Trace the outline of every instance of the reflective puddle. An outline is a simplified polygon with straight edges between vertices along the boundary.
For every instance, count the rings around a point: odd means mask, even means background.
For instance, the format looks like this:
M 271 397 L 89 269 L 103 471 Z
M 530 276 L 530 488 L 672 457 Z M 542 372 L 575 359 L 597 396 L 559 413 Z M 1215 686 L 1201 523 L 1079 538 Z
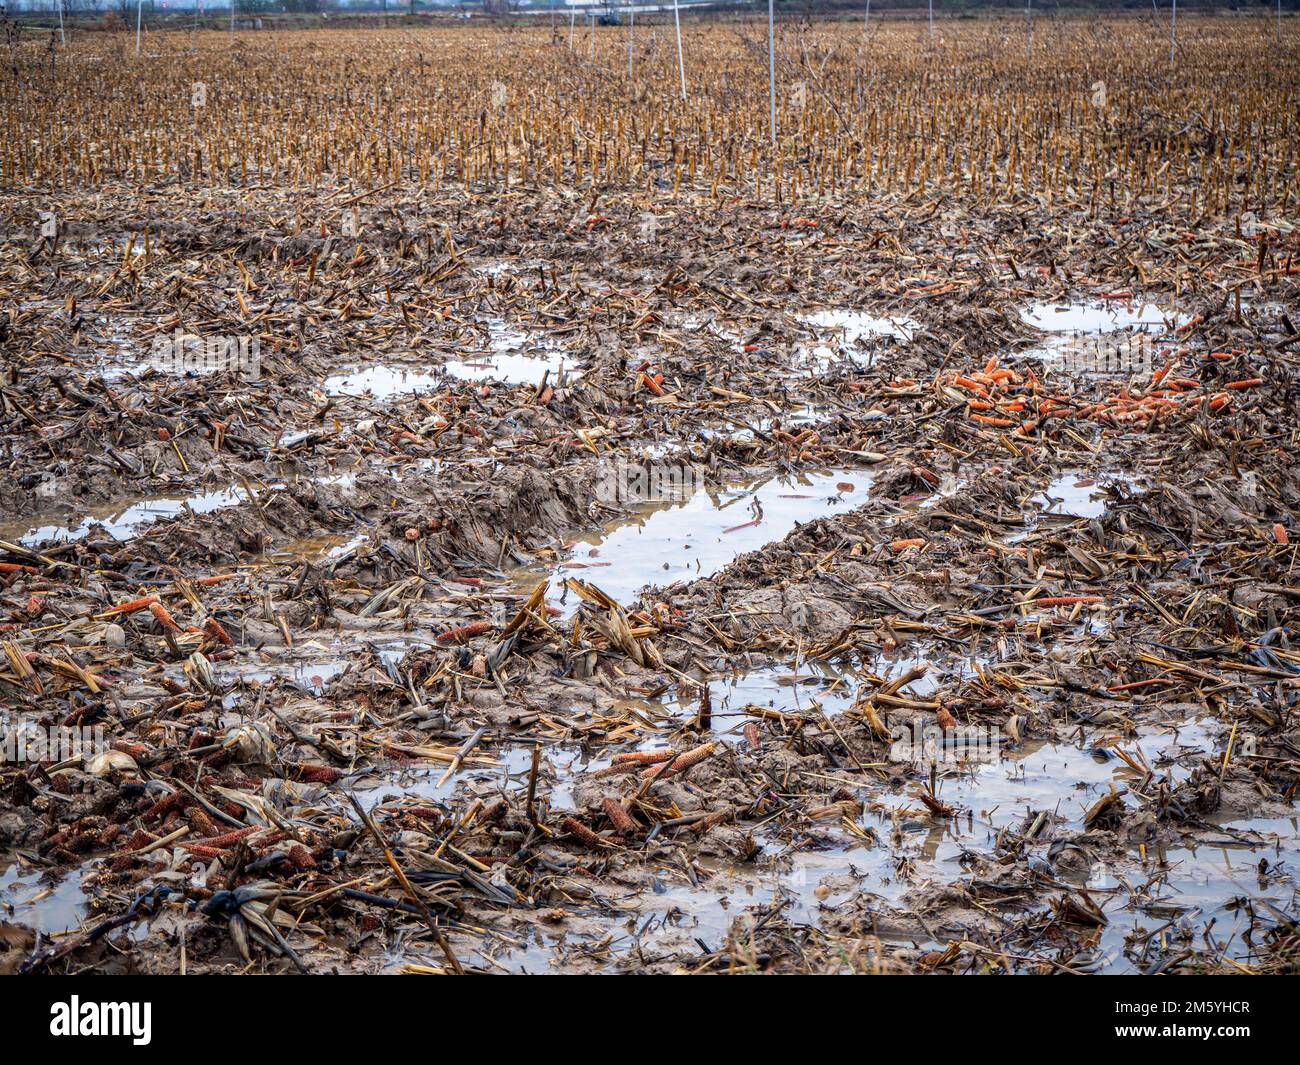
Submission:
M 872 475 L 861 469 L 842 470 L 787 479 L 769 477 L 719 489 L 681 485 L 690 498 L 678 503 L 646 503 L 638 505 L 633 517 L 596 532 L 581 534 L 561 562 L 524 567 L 513 575 L 517 584 L 530 587 L 542 576 L 577 577 L 595 585 L 620 603 L 632 603 L 641 589 L 713 575 L 739 556 L 785 537 L 798 523 L 857 508 L 867 502 Z M 576 608 L 576 597 L 565 594 L 558 604 L 567 616 Z
M 1038 360 L 1067 371 L 1095 375 L 1149 374 L 1168 357 L 1168 334 L 1188 320 L 1188 316 L 1165 310 L 1153 304 L 1132 304 L 1104 302 L 1036 303 L 1020 311 L 1020 320 L 1050 335 L 1044 343 L 1030 350 L 1018 353 L 1017 358 Z
M 1031 497 L 1031 503 L 1045 514 L 1088 519 L 1100 517 L 1107 509 L 1109 493 L 1106 486 L 1119 484 L 1130 488 L 1136 484 L 1133 479 L 1115 475 L 1107 475 L 1101 479 L 1076 471 L 1059 476 L 1042 492 Z
M 567 371 L 573 369 L 575 362 L 550 340 L 540 340 L 533 334 L 510 326 L 500 319 L 494 319 L 487 324 L 488 350 L 460 360 L 452 360 L 444 364 L 445 371 L 453 377 L 466 380 L 493 380 L 508 384 L 540 385 L 543 379 L 554 383 Z
M 0 874 L 0 911 L 6 920 L 51 935 L 79 929 L 86 917 L 90 901 L 81 885 L 82 870 L 44 870 L 15 861 Z
M 350 373 L 333 375 L 325 379 L 324 391 L 331 396 L 366 397 L 385 399 L 400 395 L 435 391 L 439 386 L 439 380 L 435 375 L 399 366 L 377 365 Z
M 1020 311 L 1021 320 L 1027 324 L 1044 331 L 1054 333 L 1105 333 L 1140 330 L 1163 333 L 1184 323 L 1187 316 L 1165 310 L 1153 304 L 1130 305 L 1109 302 L 1035 303 Z
M 15 540 L 28 547 L 42 543 L 74 541 L 84 538 L 98 527 L 118 541 L 129 539 L 144 525 L 190 513 L 200 515 L 240 504 L 255 497 L 257 493 L 238 486 L 186 497 L 165 497 L 143 498 L 130 502 L 121 502 L 94 509 L 76 525 L 66 526 L 50 524 L 31 527 L 10 522 L 0 526 L 0 539 Z M 272 491 L 283 486 L 271 486 Z
M 816 342 L 796 345 L 795 361 L 822 370 L 835 363 L 847 360 L 862 366 L 871 366 L 874 360 L 874 352 L 863 351 L 862 345 L 874 340 L 887 339 L 911 342 L 922 327 L 913 319 L 902 316 L 874 316 L 863 312 L 844 309 L 828 309 L 801 316 L 799 320 L 813 328 L 819 338 Z
M 1092 965 L 1097 971 L 1113 973 L 1151 973 L 1189 947 L 1204 949 L 1212 934 L 1212 948 L 1219 956 L 1246 965 L 1271 952 L 1267 937 L 1253 919 L 1261 920 L 1264 928 L 1294 921 L 1300 904 L 1297 876 L 1300 872 L 1300 818 L 1251 819 L 1224 823 L 1223 828 L 1244 837 L 1175 848 L 1152 848 L 1132 856 L 1139 869 L 1109 869 L 1103 862 L 1094 867 L 1088 886 L 1107 917 Z

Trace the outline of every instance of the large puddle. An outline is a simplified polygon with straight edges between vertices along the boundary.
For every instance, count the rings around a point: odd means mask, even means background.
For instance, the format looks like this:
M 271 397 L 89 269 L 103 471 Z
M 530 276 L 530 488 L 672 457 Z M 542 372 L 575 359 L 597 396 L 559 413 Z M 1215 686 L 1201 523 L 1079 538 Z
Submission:
M 1077 836 L 1089 808 L 1113 787 L 1134 789 L 1145 782 L 1148 768 L 1171 787 L 1185 780 L 1200 755 L 1220 756 L 1226 728 L 1210 718 L 1140 728 L 1135 735 L 1097 730 L 1078 743 L 1032 740 L 1018 744 L 1004 737 L 991 754 L 938 762 L 936 797 L 955 811 L 951 816 L 934 816 L 919 799 L 929 772 L 917 767 L 911 787 L 884 791 L 875 777 L 864 777 L 849 767 L 817 774 L 856 798 L 859 806 L 810 823 L 798 818 L 785 827 L 770 819 L 752 830 L 761 852 L 749 863 L 703 857 L 692 863 L 655 863 L 638 891 L 621 894 L 621 917 L 588 914 L 564 930 L 533 929 L 522 944 L 493 943 L 480 955 L 491 968 L 540 972 L 573 965 L 615 972 L 642 961 L 699 957 L 724 948 L 733 930 L 779 906 L 786 921 L 810 925 L 849 901 L 898 916 L 909 913 L 909 892 L 962 880 L 975 852 L 991 858 L 1001 833 L 1019 833 L 1039 817 L 1049 826 L 1027 860 L 1056 884 L 1092 889 L 1110 917 L 1093 969 L 1128 973 L 1141 967 L 1125 954 L 1125 938 L 1144 926 L 1164 896 L 1201 929 L 1212 918 L 1227 920 L 1226 932 L 1246 927 L 1230 913 L 1233 899 L 1250 894 L 1289 910 L 1290 878 L 1268 893 L 1257 874 L 1260 857 L 1293 865 L 1299 856 L 1295 818 L 1236 823 L 1226 828 L 1253 833 L 1252 839 L 1137 855 L 1152 883 L 1133 896 L 1108 891 L 1119 882 L 1103 861 L 1080 871 L 1059 871 L 1037 856 L 1051 839 Z M 770 708 L 805 719 L 816 706 L 832 715 L 850 707 L 858 691 L 852 674 L 808 664 L 795 668 L 772 666 L 711 682 L 714 725 L 747 717 L 743 707 Z M 609 763 L 568 754 L 555 761 L 546 748 L 556 809 L 567 807 L 575 776 L 590 774 Z M 497 756 L 507 767 L 496 772 L 478 771 L 481 781 L 521 788 L 526 781 L 531 748 L 522 745 Z M 946 941 L 919 935 L 890 937 L 928 950 Z M 660 706 L 677 708 L 679 720 L 695 712 L 694 705 L 666 700 Z M 448 797 L 444 789 L 429 794 L 416 785 L 403 792 Z M 484 950 L 482 941 L 465 941 L 467 952 Z M 1123 874 L 1132 888 L 1133 864 L 1125 861 Z M 770 733 L 764 744 L 780 743 L 779 736 Z M 1238 943 L 1243 959 L 1250 944 Z
M 525 567 L 513 575 L 520 585 L 534 584 L 542 576 L 582 578 L 621 603 L 631 603 L 642 589 L 714 575 L 737 557 L 785 537 L 797 524 L 859 507 L 867 501 L 872 476 L 866 471 L 854 468 L 784 479 L 775 477 L 753 480 L 719 489 L 697 487 L 683 502 L 639 504 L 631 518 L 596 532 L 580 534 L 562 561 Z M 567 616 L 576 609 L 576 598 L 567 594 L 558 604 Z
M 369 397 L 382 400 L 396 396 L 434 391 L 439 387 L 439 380 L 435 375 L 400 366 L 376 365 L 349 373 L 332 375 L 324 381 L 324 390 L 328 396 Z
M 813 329 L 819 338 L 814 342 L 797 345 L 795 351 L 796 362 L 816 370 L 825 370 L 837 363 L 848 361 L 860 366 L 871 366 L 876 352 L 865 349 L 870 342 L 885 339 L 907 342 L 915 338 L 922 326 L 913 319 L 902 316 L 876 316 L 848 309 L 827 309 L 801 316 L 799 320 Z
M 1154 304 L 1125 304 L 1122 300 L 1066 303 L 1036 303 L 1019 311 L 1021 320 L 1047 334 L 1043 343 L 1016 356 L 1022 359 L 1035 359 L 1056 367 L 1083 374 L 1102 375 L 1150 374 L 1167 356 L 1165 349 L 1174 330 L 1188 320 L 1186 315 L 1166 310 Z
M 15 861 L 0 873 L 0 915 L 6 920 L 50 935 L 79 930 L 87 914 L 89 900 L 81 885 L 81 876 L 78 870 L 44 870 Z
M 119 541 L 129 539 L 144 525 L 190 513 L 198 515 L 237 505 L 255 497 L 256 493 L 238 485 L 224 489 L 183 497 L 151 497 L 116 503 L 93 509 L 75 525 L 46 524 L 34 526 L 11 522 L 0 525 L 0 539 L 18 542 L 29 547 L 48 542 L 63 542 L 80 540 L 97 528 Z
M 444 363 L 444 370 L 453 377 L 474 381 L 492 380 L 507 384 L 540 385 L 544 379 L 553 384 L 574 367 L 574 360 L 549 339 L 539 339 L 530 333 L 510 326 L 499 318 L 487 323 L 488 350 Z
M 1265 927 L 1284 914 L 1293 922 L 1298 909 L 1297 877 L 1300 873 L 1300 817 L 1224 821 L 1224 839 L 1175 848 L 1155 848 L 1133 856 L 1140 864 L 1140 874 L 1097 864 L 1089 877 L 1088 888 L 1109 920 L 1102 930 L 1094 964 L 1098 972 L 1126 974 L 1156 972 L 1190 940 L 1201 946 L 1211 934 L 1218 955 L 1244 966 L 1256 962 L 1269 948 L 1251 918 L 1265 915 Z
M 1228 729 L 1212 717 L 1140 727 L 1136 733 L 1096 728 L 1070 741 L 1014 740 L 999 733 L 995 746 L 964 756 L 911 764 L 909 785 L 889 788 L 845 760 L 802 779 L 841 801 L 840 810 L 812 819 L 777 815 L 746 825 L 760 849 L 747 863 L 705 856 L 691 862 L 655 861 L 619 895 L 615 911 L 579 906 L 562 925 L 458 940 L 458 952 L 493 970 L 542 972 L 568 967 L 614 971 L 667 959 L 676 964 L 728 949 L 731 937 L 778 906 L 783 919 L 797 925 L 815 925 L 846 905 L 907 921 L 913 892 L 968 879 L 973 854 L 993 859 L 1000 836 L 1023 833 L 1037 817 L 1048 827 L 1022 858 L 1044 878 L 1040 894 L 1086 886 L 1108 917 L 1093 958 L 1071 963 L 1099 972 L 1136 972 L 1150 964 L 1133 946 L 1167 920 L 1201 935 L 1210 925 L 1224 955 L 1246 963 L 1253 952 L 1243 898 L 1293 913 L 1300 830 L 1294 817 L 1223 823 L 1223 837 L 1192 846 L 1136 852 L 1115 866 L 1055 867 L 1045 860 L 1050 840 L 1078 838 L 1088 809 L 1113 787 L 1133 790 L 1178 785 L 1202 756 L 1221 757 Z M 855 669 L 818 663 L 764 666 L 709 681 L 714 732 L 733 733 L 744 720 L 759 721 L 767 750 L 784 743 L 789 731 L 751 711 L 778 710 L 823 731 L 821 712 L 836 716 L 854 705 L 866 672 L 886 676 L 928 659 L 919 644 L 913 651 Z M 419 760 L 356 782 L 356 795 L 367 809 L 436 805 L 453 811 L 475 798 L 489 801 L 503 790 L 522 795 L 529 778 L 535 743 L 488 738 L 450 775 L 444 761 Z M 78 927 L 88 911 L 80 870 L 49 878 L 14 863 L 0 875 L 0 898 L 14 921 L 53 934 Z M 538 808 L 558 812 L 573 810 L 575 786 L 609 764 L 614 748 L 587 750 L 566 743 L 542 746 Z M 698 711 L 698 694 L 645 701 L 640 718 L 652 725 L 641 747 L 664 747 L 668 731 Z M 884 938 L 920 950 L 942 947 L 947 938 L 895 933 Z M 934 816 L 919 797 L 931 780 L 951 816 Z M 1020 950 L 1030 956 L 1055 957 L 1055 946 Z M 891 750 L 879 757 L 907 763 L 912 755 Z M 737 747 L 746 740 L 719 736 Z

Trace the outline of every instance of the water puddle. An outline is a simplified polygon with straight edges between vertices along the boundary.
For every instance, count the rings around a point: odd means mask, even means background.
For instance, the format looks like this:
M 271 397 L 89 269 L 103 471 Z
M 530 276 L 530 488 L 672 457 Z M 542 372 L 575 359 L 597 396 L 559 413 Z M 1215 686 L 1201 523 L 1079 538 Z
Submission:
M 479 357 L 470 360 L 449 362 L 445 364 L 446 371 L 451 375 L 460 379 L 474 381 L 494 380 L 502 383 L 538 386 L 545 379 L 552 382 L 558 381 L 563 373 L 572 368 L 573 364 L 562 354 L 556 353 L 549 356 L 537 356 L 518 354 L 501 354 Z
M 798 523 L 858 508 L 868 501 L 871 473 L 855 468 L 784 479 L 771 477 L 717 489 L 695 489 L 684 502 L 639 504 L 633 517 L 600 531 L 581 534 L 564 562 L 524 567 L 513 576 L 519 586 L 534 585 L 540 576 L 581 577 L 621 603 L 632 603 L 642 588 L 711 576 L 739 556 L 785 537 Z M 559 604 L 567 616 L 577 608 L 574 596 L 566 595 Z
M 543 379 L 555 382 L 574 367 L 574 361 L 551 341 L 538 341 L 531 333 L 508 326 L 501 318 L 487 322 L 488 350 L 461 360 L 452 360 L 444 364 L 445 371 L 453 377 L 474 381 L 493 380 L 508 384 L 540 385 Z
M 999 736 L 997 744 L 947 771 L 943 762 L 937 796 L 942 802 L 966 811 L 992 835 L 1004 828 L 1021 824 L 1033 811 L 1046 810 L 1081 828 L 1083 814 L 1111 786 L 1140 781 L 1144 775 L 1116 753 L 1118 749 L 1176 784 L 1187 778 L 1192 769 L 1172 760 L 1194 752 L 1208 754 L 1216 751 L 1217 741 L 1206 721 L 1189 721 L 1176 727 L 1142 728 L 1136 737 L 1100 734 L 1089 737 L 1087 747 L 1032 739 L 1017 747 Z M 925 809 L 905 796 L 891 796 L 886 805 L 900 804 Z M 939 860 L 957 857 L 955 852 L 932 855 Z
M 762 913 L 779 906 L 785 920 L 798 925 L 816 925 L 821 908 L 833 908 L 853 896 L 866 893 L 885 899 L 899 899 L 908 885 L 898 878 L 889 848 L 864 842 L 831 852 L 783 847 L 779 841 L 760 834 L 763 850 L 757 861 L 749 865 L 715 859 L 699 859 L 692 868 L 693 882 L 680 867 L 655 868 L 649 891 L 641 897 L 637 933 L 625 945 L 624 956 L 685 950 L 688 955 L 724 948 L 738 918 L 740 935 L 744 936 L 747 916 L 757 920 Z
M 534 973 L 577 968 L 616 972 L 662 963 L 684 968 L 732 945 L 734 936 L 743 942 L 752 926 L 776 908 L 785 920 L 797 925 L 815 925 L 823 908 L 832 909 L 856 895 L 867 894 L 886 900 L 898 900 L 909 884 L 898 877 L 890 849 L 869 842 L 832 853 L 785 846 L 765 833 L 757 834 L 762 851 L 752 863 L 703 856 L 688 865 L 657 863 L 649 867 L 636 895 L 620 897 L 625 908 L 617 922 L 579 920 L 577 929 L 558 933 L 536 928 L 526 943 L 500 955 L 506 969 Z
M 777 425 L 789 432 L 799 432 L 806 428 L 821 425 L 829 421 L 833 415 L 829 409 L 818 405 L 804 404 L 776 415 L 767 415 L 752 421 L 737 419 L 723 429 L 701 428 L 697 431 L 701 438 L 738 441 L 756 439 L 759 434 L 770 434 Z
M 439 386 L 439 379 L 432 374 L 398 366 L 377 365 L 345 374 L 338 374 L 327 377 L 324 383 L 324 390 L 328 396 L 369 397 L 382 400 L 401 395 L 435 391 Z
M 1034 359 L 1069 371 L 1100 376 L 1113 375 L 1150 374 L 1169 354 L 1156 342 L 1189 319 L 1185 315 L 1167 311 L 1153 304 L 1128 305 L 1108 302 L 1081 302 L 1077 303 L 1036 303 L 1020 311 L 1020 320 L 1050 335 L 1043 344 L 1017 355 L 1020 359 Z
M 476 750 L 457 772 L 443 781 L 447 765 L 440 762 L 416 762 L 402 767 L 395 773 L 388 773 L 382 782 L 375 785 L 358 787 L 355 793 L 362 806 L 369 810 L 385 805 L 399 806 L 404 803 L 446 803 L 461 789 L 517 787 L 521 778 L 525 780 L 531 768 L 532 745 L 510 745 L 497 752 L 490 749 Z
M 532 259 L 525 259 L 515 260 L 504 259 L 500 260 L 490 260 L 476 265 L 472 268 L 474 272 L 489 277 L 494 278 L 506 275 L 518 275 L 528 272 L 534 272 L 543 265 L 542 260 Z
M 488 743 L 474 750 L 454 775 L 443 780 L 447 766 L 440 762 L 418 762 L 403 766 L 395 773 L 387 771 L 381 783 L 363 785 L 356 790 L 357 798 L 368 810 L 383 805 L 430 802 L 443 803 L 458 795 L 468 801 L 470 796 L 487 797 L 500 790 L 519 791 L 527 786 L 535 744 L 508 742 L 500 745 Z M 571 746 L 552 745 L 541 748 L 537 801 L 540 807 L 561 811 L 572 811 L 574 807 L 574 786 L 579 776 L 603 767 L 609 763 Z
M 1122 331 L 1146 331 L 1165 332 L 1182 324 L 1186 319 L 1185 315 L 1167 312 L 1154 304 L 1126 305 L 1120 302 L 1077 302 L 1073 303 L 1036 303 L 1020 311 L 1020 319 L 1027 324 L 1049 333 L 1108 333 Z
M 0 873 L 0 915 L 6 920 L 51 935 L 79 929 L 87 914 L 90 900 L 82 888 L 80 871 L 45 871 L 16 862 Z
M 535 972 L 574 968 L 620 971 L 631 965 L 689 965 L 728 948 L 733 931 L 745 938 L 748 926 L 778 905 L 785 921 L 810 926 L 847 903 L 906 909 L 908 892 L 926 885 L 947 884 L 966 875 L 972 850 L 990 851 L 1002 830 L 1021 832 L 1039 813 L 1077 833 L 1090 806 L 1113 787 L 1134 789 L 1147 782 L 1147 769 L 1173 787 L 1187 779 L 1199 757 L 1219 754 L 1224 728 L 1210 718 L 1141 728 L 1133 735 L 1095 730 L 1078 743 L 1032 740 L 1016 745 L 1004 739 L 989 753 L 936 764 L 937 798 L 955 809 L 954 816 L 934 817 L 919 799 L 930 770 L 916 765 L 904 790 L 883 791 L 875 777 L 865 778 L 850 768 L 824 770 L 826 793 L 835 782 L 858 798 L 861 806 L 810 822 L 799 817 L 783 829 L 771 821 L 753 830 L 760 852 L 749 863 L 705 856 L 691 863 L 657 862 L 646 869 L 647 878 L 619 896 L 619 915 L 576 913 L 564 929 L 537 928 L 524 933 L 525 941 L 481 956 L 493 967 Z M 1204 899 L 1221 909 L 1253 882 L 1259 857 L 1279 850 L 1293 869 L 1297 850 L 1296 819 L 1283 818 L 1232 825 L 1256 835 L 1260 843 L 1252 855 L 1244 844 L 1231 854 L 1219 846 L 1147 856 L 1154 872 L 1162 860 L 1170 867 L 1169 890 L 1182 907 Z M 748 704 L 805 716 L 816 701 L 830 715 L 850 707 L 858 688 L 854 673 L 811 662 L 800 667 L 768 666 L 709 682 L 714 718 L 739 720 Z M 366 793 L 366 804 L 449 800 L 458 787 L 485 799 L 498 788 L 520 789 L 526 784 L 533 747 L 522 744 L 483 754 L 495 764 L 464 767 L 452 782 L 438 784 L 445 767 L 421 768 Z M 608 765 L 606 759 L 552 746 L 542 751 L 544 787 L 537 794 L 554 809 L 570 808 L 574 780 Z M 1125 922 L 1108 906 L 1112 921 L 1102 945 L 1121 958 Z M 670 699 L 653 705 L 693 714 L 696 702 Z M 1105 869 L 1081 873 L 1104 888 Z M 889 938 L 919 946 L 930 942 L 897 933 Z M 1283 909 L 1287 900 L 1275 891 L 1274 903 Z
M 303 693 L 319 697 L 325 693 L 329 685 L 345 673 L 354 663 L 349 659 L 312 659 L 306 661 L 264 664 L 216 671 L 215 676 L 218 685 L 224 687 L 240 683 L 270 684 L 278 681 L 296 688 Z
M 912 341 L 921 328 L 921 324 L 911 318 L 900 316 L 873 316 L 862 312 L 845 309 L 828 309 L 799 317 L 800 321 L 814 328 L 820 339 L 823 334 L 836 334 L 835 339 L 797 345 L 795 351 L 796 362 L 823 370 L 836 363 L 847 360 L 861 366 L 871 366 L 874 361 L 874 352 L 863 352 L 859 345 L 870 341 L 883 339 Z
M 853 703 L 858 681 L 851 676 L 823 663 L 809 663 L 795 671 L 786 666 L 761 667 L 733 676 L 708 680 L 711 727 L 718 732 L 732 732 L 755 717 L 744 710 L 747 706 L 763 707 L 800 715 L 819 707 L 823 714 L 836 714 L 848 709 Z M 679 687 L 663 700 L 647 700 L 650 712 L 680 720 L 696 717 L 701 697 L 698 688 L 686 691 Z
M 937 646 L 929 643 L 917 641 L 903 644 L 895 650 L 878 652 L 867 664 L 867 670 L 887 682 L 912 670 L 926 667 L 926 673 L 904 686 L 899 694 L 929 700 L 949 678 L 966 679 L 977 675 L 976 665 L 978 660 L 968 656 L 954 656 L 949 652 L 941 654 Z
M 325 535 L 295 540 L 263 555 L 258 561 L 267 564 L 297 564 L 305 561 L 317 565 L 332 563 L 352 554 L 356 549 L 369 542 L 368 534 L 359 534 L 351 537 L 339 535 Z
M 63 542 L 80 540 L 99 527 L 117 541 L 129 540 L 143 525 L 192 513 L 198 515 L 237 505 L 254 498 L 256 494 L 238 485 L 224 489 L 185 497 L 164 497 L 142 498 L 129 502 L 120 502 L 93 509 L 77 525 L 65 526 L 50 524 L 32 527 L 11 522 L 0 525 L 0 539 L 15 540 L 27 547 L 49 542 Z M 283 486 L 275 485 L 272 491 Z
M 1097 965 L 1100 971 L 1119 974 L 1153 971 L 1167 958 L 1193 946 L 1203 949 L 1211 927 L 1217 955 L 1247 966 L 1267 952 L 1267 939 L 1252 924 L 1252 914 L 1263 918 L 1265 928 L 1281 915 L 1297 914 L 1297 877 L 1300 873 L 1300 817 L 1236 821 L 1222 827 L 1261 836 L 1261 843 L 1225 841 L 1172 848 L 1157 848 L 1132 855 L 1134 864 L 1110 869 L 1103 863 L 1094 866 L 1088 883 L 1096 901 L 1102 902 L 1109 920 L 1100 937 Z
M 1048 488 L 1032 497 L 1030 501 L 1044 514 L 1089 519 L 1098 518 L 1104 513 L 1108 505 L 1106 484 L 1121 484 L 1130 488 L 1136 483 L 1133 479 L 1116 475 L 1107 475 L 1104 481 L 1076 471 L 1064 474 L 1052 481 Z

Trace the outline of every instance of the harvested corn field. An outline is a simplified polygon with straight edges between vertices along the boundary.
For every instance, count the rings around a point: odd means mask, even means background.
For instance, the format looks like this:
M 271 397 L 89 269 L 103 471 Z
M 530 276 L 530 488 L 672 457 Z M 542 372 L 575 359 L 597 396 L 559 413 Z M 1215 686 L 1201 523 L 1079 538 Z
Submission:
M 1163 18 L 777 21 L 770 84 L 767 24 L 754 15 L 683 20 L 680 65 L 670 13 L 596 27 L 548 20 L 259 32 L 114 32 L 10 36 L 0 118 L 0 693 L 6 753 L 0 764 L 0 966 L 21 973 L 1287 973 L 1300 961 L 1300 719 L 1297 426 L 1300 354 L 1300 52 L 1292 19 L 1180 18 L 1173 59 Z

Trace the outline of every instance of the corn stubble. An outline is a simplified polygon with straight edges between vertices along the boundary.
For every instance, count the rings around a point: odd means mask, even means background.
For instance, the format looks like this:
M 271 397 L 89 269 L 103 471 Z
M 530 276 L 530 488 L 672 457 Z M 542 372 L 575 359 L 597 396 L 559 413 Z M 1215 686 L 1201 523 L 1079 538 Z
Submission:
M 17 74 L 7 66 L 0 179 L 6 186 L 43 188 L 182 180 L 204 185 L 459 182 L 486 189 L 551 185 L 581 189 L 655 185 L 699 194 L 796 202 L 849 195 L 947 192 L 980 202 L 1031 196 L 1049 203 L 1181 204 L 1183 210 L 1214 212 L 1293 207 L 1300 199 L 1296 163 L 1299 70 L 1295 48 L 1273 43 L 1253 22 L 1205 19 L 1184 33 L 1176 67 L 1163 54 L 1158 28 L 1143 20 L 1039 25 L 1030 47 L 1020 24 L 949 25 L 933 42 L 912 24 L 783 26 L 778 38 L 779 136 L 773 144 L 768 123 L 765 35 L 750 23 L 692 24 L 685 30 L 689 99 L 680 100 L 669 27 L 637 24 L 632 80 L 627 73 L 628 28 L 606 26 L 569 44 L 544 27 L 224 34 L 157 34 L 138 57 L 120 34 L 84 34 L 52 57 L 34 42 L 18 50 Z

